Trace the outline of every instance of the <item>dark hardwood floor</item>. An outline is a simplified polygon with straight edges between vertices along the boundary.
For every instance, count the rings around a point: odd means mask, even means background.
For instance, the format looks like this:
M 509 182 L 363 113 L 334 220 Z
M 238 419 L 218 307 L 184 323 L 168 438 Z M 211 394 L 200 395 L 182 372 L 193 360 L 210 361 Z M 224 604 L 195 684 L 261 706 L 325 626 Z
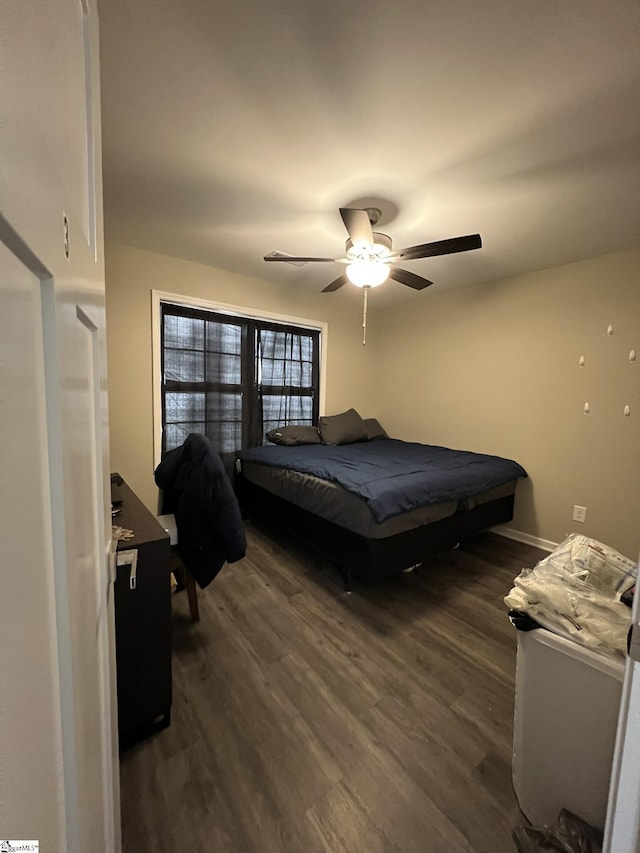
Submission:
M 170 852 L 213 853 L 498 853 L 515 850 L 510 837 L 513 826 L 522 821 L 511 786 L 511 754 L 516 630 L 510 625 L 502 599 L 519 570 L 540 560 L 540 551 L 488 533 L 423 567 L 417 575 L 402 575 L 374 588 L 357 584 L 352 595 L 345 594 L 338 571 L 285 537 L 249 524 L 248 558 L 225 569 L 207 590 L 199 592 L 201 623 L 191 626 L 185 592 L 174 596 L 174 699 L 171 727 L 121 755 L 123 848 L 125 853 Z

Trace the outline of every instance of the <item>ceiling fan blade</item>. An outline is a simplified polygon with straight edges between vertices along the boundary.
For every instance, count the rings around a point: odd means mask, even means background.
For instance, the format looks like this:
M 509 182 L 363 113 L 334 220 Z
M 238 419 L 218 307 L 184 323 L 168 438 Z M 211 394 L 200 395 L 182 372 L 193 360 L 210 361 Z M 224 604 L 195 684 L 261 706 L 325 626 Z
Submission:
M 341 261 L 332 258 L 314 257 L 302 257 L 292 256 L 278 251 L 274 251 L 263 257 L 264 261 L 271 262 L 283 262 L 295 264 L 305 264 L 311 262 L 333 263 Z
M 334 292 L 340 288 L 348 282 L 348 277 L 344 274 L 337 278 L 321 291 L 324 292 Z
M 340 208 L 340 213 L 346 229 L 353 244 L 364 242 L 369 245 L 373 245 L 373 237 L 371 225 L 368 214 L 365 210 L 346 208 Z
M 391 260 L 409 260 L 421 258 L 432 257 L 468 251 L 478 249 L 482 247 L 482 241 L 479 234 L 470 235 L 432 242 L 394 251 L 390 257 Z
M 389 277 L 416 290 L 421 290 L 433 284 L 433 282 L 406 270 L 394 267 L 390 267 Z

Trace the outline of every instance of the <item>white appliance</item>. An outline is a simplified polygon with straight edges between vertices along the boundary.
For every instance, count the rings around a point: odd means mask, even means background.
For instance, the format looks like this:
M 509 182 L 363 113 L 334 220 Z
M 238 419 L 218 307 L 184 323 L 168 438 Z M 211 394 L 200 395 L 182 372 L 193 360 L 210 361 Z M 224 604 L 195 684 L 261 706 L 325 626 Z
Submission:
M 536 629 L 528 632 L 518 631 L 513 760 L 513 784 L 522 812 L 534 826 L 554 824 L 561 809 L 566 808 L 594 826 L 604 829 L 625 662 L 623 658 L 602 655 L 545 629 Z

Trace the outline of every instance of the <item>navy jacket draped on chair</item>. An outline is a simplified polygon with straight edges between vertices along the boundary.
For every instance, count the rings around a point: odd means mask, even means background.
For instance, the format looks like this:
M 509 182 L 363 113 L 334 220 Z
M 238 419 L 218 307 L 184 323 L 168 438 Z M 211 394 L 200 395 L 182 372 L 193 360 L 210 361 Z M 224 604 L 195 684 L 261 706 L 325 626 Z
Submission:
M 185 566 L 202 588 L 208 585 L 220 571 L 225 562 L 234 563 L 246 555 L 246 538 L 239 505 L 221 459 L 206 437 L 195 433 L 189 435 L 182 446 L 168 452 L 155 470 L 155 482 L 163 492 L 162 512 L 175 514 L 178 537 L 178 548 Z

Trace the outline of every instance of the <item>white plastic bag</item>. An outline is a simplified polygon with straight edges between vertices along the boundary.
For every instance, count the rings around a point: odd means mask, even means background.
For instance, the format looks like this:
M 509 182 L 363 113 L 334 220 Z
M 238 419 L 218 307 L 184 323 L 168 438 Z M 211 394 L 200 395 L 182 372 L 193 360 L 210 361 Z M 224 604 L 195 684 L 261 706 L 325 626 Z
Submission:
M 620 602 L 620 596 L 635 580 L 637 568 L 634 562 L 602 543 L 579 534 L 570 534 L 549 556 L 542 560 L 532 569 L 524 569 L 514 582 L 515 586 L 504 600 L 509 609 L 526 613 L 546 628 L 602 652 L 625 654 L 627 637 L 631 616 L 630 608 Z

